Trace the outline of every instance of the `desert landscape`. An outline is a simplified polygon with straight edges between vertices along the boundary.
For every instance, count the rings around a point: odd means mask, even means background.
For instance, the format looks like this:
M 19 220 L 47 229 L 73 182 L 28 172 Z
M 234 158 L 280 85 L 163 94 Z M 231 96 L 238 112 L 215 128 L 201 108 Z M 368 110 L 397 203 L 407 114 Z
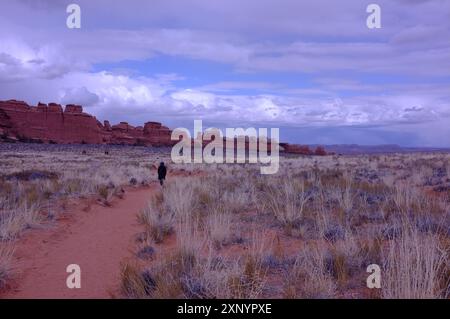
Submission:
M 0 3 L 0 303 L 17 309 L 16 299 L 108 299 L 115 316 L 118 303 L 170 315 L 208 315 L 301 313 L 308 304 L 316 314 L 346 304 L 343 299 L 364 299 L 363 313 L 377 308 L 380 299 L 450 299 L 450 0 L 381 0 L 373 1 L 293 0 L 132 0 L 128 1 L 90 0 L 14 0 Z M 322 307 L 310 299 L 339 299 L 329 307 Z M 69 301 L 68 309 L 82 309 Z M 405 305 L 410 310 L 420 303 Z
M 32 144 L 1 144 L 0 280 L 3 298 L 37 297 L 64 298 L 76 297 L 113 298 L 448 298 L 450 274 L 450 154 L 434 153 L 345 156 L 282 156 L 278 175 L 263 176 L 252 164 L 219 165 L 171 164 L 168 149 L 146 147 Z M 65 267 L 72 263 L 81 264 L 85 286 L 70 291 L 65 285 Z M 368 289 L 366 267 L 376 263 L 382 268 L 382 289 Z M 166 185 L 161 188 L 157 182 L 156 167 L 161 160 L 168 164 L 169 171 Z

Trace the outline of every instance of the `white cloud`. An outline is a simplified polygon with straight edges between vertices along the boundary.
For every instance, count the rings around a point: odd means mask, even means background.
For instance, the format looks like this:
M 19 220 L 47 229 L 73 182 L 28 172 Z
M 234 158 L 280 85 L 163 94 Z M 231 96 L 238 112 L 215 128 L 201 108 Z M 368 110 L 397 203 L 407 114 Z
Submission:
M 61 100 L 62 105 L 63 104 L 77 104 L 85 106 L 91 106 L 97 104 L 99 101 L 99 97 L 95 94 L 86 89 L 86 87 L 82 86 L 84 87 L 74 87 L 67 90 L 65 92 Z
M 390 88 L 397 93 L 375 96 L 368 94 L 340 99 L 335 97 L 335 90 L 375 91 L 379 88 L 389 92 L 389 86 L 365 86 L 355 81 L 336 78 L 320 78 L 316 81 L 321 89 L 319 96 L 302 97 L 302 95 L 287 96 L 277 95 L 253 95 L 221 94 L 221 89 L 231 89 L 239 87 L 255 88 L 259 86 L 269 88 L 277 86 L 262 82 L 244 84 L 224 82 L 198 88 L 178 89 L 172 83 L 180 78 L 177 74 L 158 75 L 153 78 L 147 77 L 137 77 L 109 72 L 90 72 L 77 65 L 71 65 L 68 60 L 62 58 L 66 49 L 55 46 L 44 46 L 33 49 L 20 41 L 16 42 L 9 40 L 2 43 L 0 47 L 0 78 L 5 89 L 0 93 L 0 98 L 23 98 L 32 103 L 46 99 L 63 103 L 76 103 L 83 104 L 94 113 L 104 118 L 128 116 L 133 120 L 141 123 L 147 120 L 141 117 L 163 114 L 167 117 L 204 118 L 216 121 L 245 121 L 251 123 L 274 123 L 286 125 L 383 125 L 391 123 L 403 123 L 421 121 L 430 121 L 449 115 L 449 104 L 444 99 L 450 95 L 437 85 L 432 86 L 416 85 Z M 419 106 L 424 110 L 420 112 L 405 112 L 405 109 Z M 328 49 L 332 50 L 338 45 L 333 45 Z M 312 48 L 306 45 L 306 51 Z M 416 94 L 421 90 L 423 94 Z
M 83 11 L 83 29 L 76 31 L 65 28 L 65 2 L 44 0 L 36 2 L 23 0 L 6 4 L 0 15 L 0 99 L 18 98 L 33 103 L 42 102 L 80 103 L 101 119 L 126 120 L 139 124 L 152 119 L 187 121 L 196 118 L 228 123 L 266 123 L 289 126 L 378 126 L 419 123 L 432 123 L 450 118 L 448 79 L 450 75 L 450 55 L 448 10 L 450 6 L 448 1 L 380 1 L 383 11 L 383 28 L 375 33 L 365 27 L 365 5 L 355 0 L 338 3 L 324 0 L 312 1 L 285 0 L 278 2 L 269 0 L 241 1 L 236 0 L 220 1 L 186 0 L 176 6 L 160 0 L 113 4 L 109 1 L 79 1 Z M 176 86 L 174 82 L 184 77 L 177 74 L 149 74 L 140 77 L 133 72 L 91 72 L 92 65 L 129 60 L 146 60 L 161 55 L 227 64 L 233 71 L 252 73 L 255 79 L 249 82 L 224 80 L 199 86 Z M 303 75 L 307 73 L 315 80 L 314 87 L 284 87 L 269 77 L 272 71 Z M 412 83 L 365 83 L 352 74 L 407 78 Z M 264 90 L 265 94 L 238 93 L 244 90 Z

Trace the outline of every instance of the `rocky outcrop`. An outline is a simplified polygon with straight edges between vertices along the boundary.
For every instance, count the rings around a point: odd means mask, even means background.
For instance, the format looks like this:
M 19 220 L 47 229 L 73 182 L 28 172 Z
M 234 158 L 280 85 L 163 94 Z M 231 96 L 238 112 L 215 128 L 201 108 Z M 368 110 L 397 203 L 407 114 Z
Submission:
M 47 104 L 40 103 L 36 106 L 30 106 L 23 101 L 10 100 L 8 101 L 0 101 L 0 135 L 3 139 L 33 142 L 71 144 L 79 143 L 94 144 L 114 144 L 160 146 L 169 146 L 174 144 L 170 139 L 171 131 L 160 123 L 150 122 L 143 127 L 134 127 L 125 122 L 111 126 L 107 120 L 102 124 L 93 116 L 83 112 L 82 105 L 67 105 L 64 109 L 61 105 L 53 103 Z
M 280 148 L 281 152 L 292 154 L 303 155 L 307 155 L 324 156 L 328 155 L 328 154 L 322 146 L 317 146 L 317 147 L 313 152 L 308 145 L 301 145 L 284 143 L 280 143 Z
M 293 144 L 284 143 L 280 143 L 280 146 L 284 152 L 293 154 L 306 155 L 312 155 L 313 153 L 308 146 L 299 145 Z
M 7 137 L 7 133 L 12 129 L 12 125 L 9 117 L 6 112 L 1 109 L 0 110 L 0 138 L 5 138 Z
M 64 108 L 60 105 L 55 103 L 44 104 L 39 102 L 37 106 L 30 106 L 22 101 L 11 100 L 7 101 L 0 101 L 0 141 L 15 141 L 66 144 L 110 144 L 156 146 L 173 146 L 177 141 L 171 141 L 172 130 L 158 122 L 147 122 L 142 126 L 135 127 L 124 121 L 112 126 L 109 121 L 100 122 L 93 116 L 83 112 L 82 106 L 70 104 Z M 312 152 L 308 146 L 280 143 L 280 152 L 304 155 L 324 155 L 327 153 L 322 149 Z M 256 145 L 256 151 L 259 151 L 259 143 L 250 143 L 248 136 L 243 142 L 246 150 L 250 150 L 252 145 Z M 234 144 L 236 149 L 240 138 L 236 138 Z M 268 141 L 267 150 L 272 150 Z M 227 144 L 224 137 L 224 150 Z M 210 142 L 204 141 L 203 146 Z

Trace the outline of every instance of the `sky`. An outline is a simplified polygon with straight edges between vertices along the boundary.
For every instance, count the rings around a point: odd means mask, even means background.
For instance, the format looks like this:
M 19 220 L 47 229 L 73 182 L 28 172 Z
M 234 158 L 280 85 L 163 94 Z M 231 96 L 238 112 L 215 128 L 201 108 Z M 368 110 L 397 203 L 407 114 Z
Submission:
M 86 112 L 113 123 L 126 121 L 135 126 L 148 121 L 160 121 L 172 128 L 181 127 L 192 128 L 194 120 L 203 120 L 204 127 L 279 127 L 281 141 L 305 144 L 397 144 L 405 146 L 450 147 L 450 0 L 212 0 L 136 0 L 122 1 L 100 0 L 0 0 L 0 100 L 12 99 L 23 100 L 33 105 L 40 103 L 82 104 Z M 369 29 L 366 24 L 367 16 L 366 8 L 373 2 L 381 7 L 381 29 Z M 81 29 L 68 29 L 66 7 L 73 2 L 81 7 Z

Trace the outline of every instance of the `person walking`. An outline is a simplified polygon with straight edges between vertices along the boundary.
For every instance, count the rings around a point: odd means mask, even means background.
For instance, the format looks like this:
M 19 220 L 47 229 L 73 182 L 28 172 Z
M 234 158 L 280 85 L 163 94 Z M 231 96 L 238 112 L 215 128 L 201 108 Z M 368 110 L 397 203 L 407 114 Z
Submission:
M 164 162 L 161 162 L 158 168 L 158 178 L 160 182 L 160 184 L 162 187 L 167 173 L 167 170 L 165 165 Z

